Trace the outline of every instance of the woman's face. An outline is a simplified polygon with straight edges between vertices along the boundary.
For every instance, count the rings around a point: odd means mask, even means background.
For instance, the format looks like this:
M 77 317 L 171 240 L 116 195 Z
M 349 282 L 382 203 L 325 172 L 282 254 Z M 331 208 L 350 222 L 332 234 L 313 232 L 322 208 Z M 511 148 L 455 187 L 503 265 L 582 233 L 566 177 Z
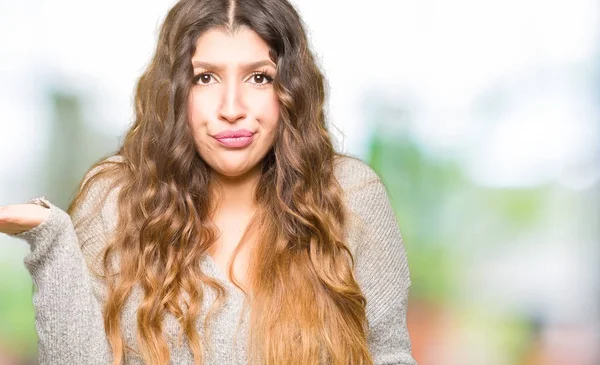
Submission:
M 202 159 L 218 174 L 228 177 L 238 177 L 256 168 L 272 146 L 279 119 L 279 104 L 272 83 L 277 67 L 270 59 L 268 45 L 253 31 L 244 26 L 234 36 L 215 29 L 203 33 L 196 41 L 196 51 L 192 58 L 194 70 L 194 82 L 189 94 L 188 119 L 196 148 Z M 228 138 L 221 134 L 241 132 L 241 136 Z

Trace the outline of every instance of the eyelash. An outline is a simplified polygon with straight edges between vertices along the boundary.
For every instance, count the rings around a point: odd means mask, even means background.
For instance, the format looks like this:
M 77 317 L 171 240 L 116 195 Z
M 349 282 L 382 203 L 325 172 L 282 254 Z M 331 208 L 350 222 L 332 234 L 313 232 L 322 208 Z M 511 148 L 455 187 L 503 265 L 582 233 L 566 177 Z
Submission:
M 263 87 L 273 82 L 274 78 L 266 71 L 256 71 L 251 74 L 251 78 L 257 76 L 255 75 L 260 75 L 264 77 L 265 78 L 267 82 L 262 84 L 254 84 L 254 85 L 259 87 Z M 196 75 L 193 79 L 193 83 L 200 86 L 208 86 L 211 84 L 204 84 L 198 83 L 199 80 L 202 76 L 207 75 L 213 75 L 213 73 L 209 71 L 207 71 Z

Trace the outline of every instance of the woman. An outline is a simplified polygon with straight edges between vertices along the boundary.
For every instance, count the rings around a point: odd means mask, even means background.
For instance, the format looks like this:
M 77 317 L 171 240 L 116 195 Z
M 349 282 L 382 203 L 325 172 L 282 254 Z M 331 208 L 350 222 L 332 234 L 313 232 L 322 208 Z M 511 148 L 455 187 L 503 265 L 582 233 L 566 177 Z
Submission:
M 139 81 L 135 97 L 136 119 L 118 152 L 96 164 L 85 176 L 67 214 L 41 196 L 24 204 L 4 207 L 0 215 L 0 231 L 28 241 L 32 251 L 24 260 L 36 287 L 34 302 L 41 364 L 344 364 L 415 364 L 406 326 L 406 309 L 410 280 L 405 248 L 384 186 L 374 171 L 361 161 L 335 152 L 324 124 L 324 78 L 316 66 L 298 12 L 285 0 L 181 0 L 169 12 L 161 30 L 155 56 Z

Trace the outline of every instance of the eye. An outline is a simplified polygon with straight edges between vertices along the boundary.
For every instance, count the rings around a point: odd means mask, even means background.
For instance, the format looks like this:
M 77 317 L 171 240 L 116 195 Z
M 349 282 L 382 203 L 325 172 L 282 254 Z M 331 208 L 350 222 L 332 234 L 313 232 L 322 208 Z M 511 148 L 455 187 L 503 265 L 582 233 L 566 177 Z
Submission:
M 213 75 L 212 74 L 208 72 L 204 72 L 204 73 L 199 74 L 194 77 L 193 82 L 196 84 L 204 85 L 208 85 L 211 83 L 209 83 L 212 77 L 213 79 Z
M 271 76 L 266 72 L 256 72 L 252 74 L 251 78 L 254 82 L 253 83 L 258 86 L 264 86 L 272 82 L 273 82 L 273 77 Z
M 261 87 L 273 82 L 273 78 L 268 72 L 264 71 L 262 72 L 256 72 L 251 75 L 250 79 L 254 85 Z M 211 79 L 214 79 L 214 75 L 210 72 L 204 72 L 197 75 L 193 78 L 193 83 L 200 85 L 211 85 Z

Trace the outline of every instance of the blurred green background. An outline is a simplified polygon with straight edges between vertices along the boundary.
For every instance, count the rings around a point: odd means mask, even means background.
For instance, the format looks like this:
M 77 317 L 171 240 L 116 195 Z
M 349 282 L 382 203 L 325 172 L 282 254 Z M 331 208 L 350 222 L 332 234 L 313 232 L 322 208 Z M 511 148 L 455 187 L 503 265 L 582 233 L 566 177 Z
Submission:
M 598 3 L 590 1 L 462 1 L 447 3 L 433 1 L 393 2 L 374 0 L 368 9 L 358 3 L 344 4 L 344 14 L 335 28 L 330 27 L 331 15 L 341 12 L 338 2 L 294 1 L 306 21 L 314 50 L 329 81 L 328 115 L 331 133 L 339 149 L 360 157 L 378 172 L 388 189 L 408 253 L 412 282 L 408 318 L 414 356 L 420 365 L 600 365 L 600 160 Z M 0 30 L 9 35 L 0 40 L 4 54 L 0 69 L 0 205 L 19 203 L 33 196 L 42 195 L 66 209 L 84 172 L 98 159 L 116 149 L 131 121 L 133 87 L 153 51 L 158 24 L 174 1 L 87 2 L 59 1 L 0 2 Z M 29 251 L 25 242 L 0 236 L 0 365 L 37 364 L 31 280 L 21 261 Z

